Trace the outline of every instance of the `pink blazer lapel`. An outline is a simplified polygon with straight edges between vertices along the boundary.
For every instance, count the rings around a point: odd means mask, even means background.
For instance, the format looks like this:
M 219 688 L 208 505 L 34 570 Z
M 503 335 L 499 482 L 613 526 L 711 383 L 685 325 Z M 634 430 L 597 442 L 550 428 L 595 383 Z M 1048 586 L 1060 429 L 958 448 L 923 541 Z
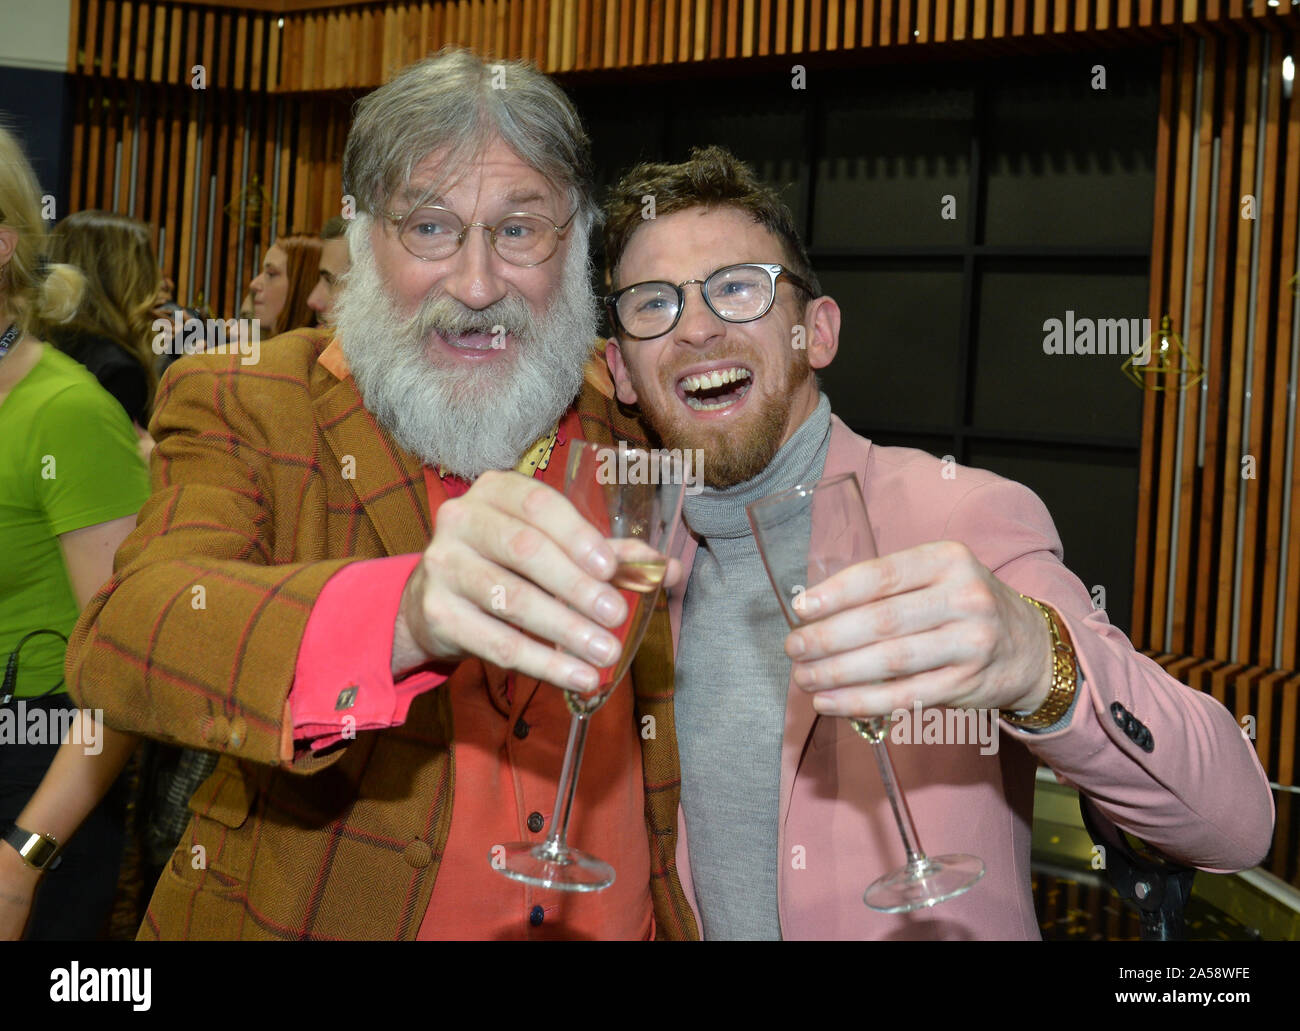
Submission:
M 788 688 L 785 724 L 782 746 L 782 770 L 780 788 L 779 826 L 785 826 L 798 767 L 817 718 L 810 695 L 796 686 L 791 678 Z M 870 444 L 864 447 L 856 436 L 836 417 L 832 414 L 832 430 L 823 479 L 850 471 L 856 473 L 860 484 L 865 484 L 867 460 Z M 679 645 L 684 596 L 699 542 L 682 523 L 670 553 L 684 564 L 684 574 L 680 584 L 669 590 L 668 599 L 675 657 Z M 699 922 L 700 916 L 689 875 L 689 847 L 686 834 L 686 824 L 679 807 L 677 858 L 678 871 L 689 903 Z

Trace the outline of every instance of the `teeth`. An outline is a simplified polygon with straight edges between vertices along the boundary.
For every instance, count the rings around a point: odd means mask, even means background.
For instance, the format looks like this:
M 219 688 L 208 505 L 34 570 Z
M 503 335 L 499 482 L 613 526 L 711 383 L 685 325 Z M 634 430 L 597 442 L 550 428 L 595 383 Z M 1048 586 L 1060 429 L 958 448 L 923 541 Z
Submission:
M 697 411 L 710 411 L 730 407 L 740 399 L 708 402 L 687 394 L 685 400 L 688 406 Z M 748 385 L 744 385 L 739 388 L 739 396 L 743 397 L 748 391 Z
M 695 410 L 700 411 L 706 411 L 715 410 L 729 406 L 732 402 L 722 402 L 708 403 L 702 402 L 695 398 L 687 396 L 686 400 L 687 404 Z
M 750 375 L 748 371 L 738 366 L 721 370 L 714 370 L 700 374 L 685 376 L 681 382 L 683 387 L 687 392 L 691 392 L 709 388 L 716 388 L 741 379 L 747 379 Z

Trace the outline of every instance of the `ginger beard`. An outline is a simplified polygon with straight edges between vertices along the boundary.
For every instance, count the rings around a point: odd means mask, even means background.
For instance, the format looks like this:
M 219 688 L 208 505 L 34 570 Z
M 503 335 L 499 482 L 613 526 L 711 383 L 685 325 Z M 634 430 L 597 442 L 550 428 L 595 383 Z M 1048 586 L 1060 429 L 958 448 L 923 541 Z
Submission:
M 411 316 L 403 316 L 379 274 L 370 241 L 368 216 L 365 222 L 348 231 L 354 258 L 334 309 L 341 345 L 365 406 L 401 446 L 431 466 L 470 480 L 490 469 L 512 469 L 529 446 L 553 428 L 577 395 L 597 331 L 597 302 L 590 284 L 587 241 L 582 233 L 573 233 L 559 289 L 545 314 L 538 316 L 521 296 L 513 293 L 478 311 L 444 295 L 431 295 Z M 447 338 L 473 333 L 493 334 L 498 326 L 509 335 L 498 359 L 464 364 L 429 343 L 433 332 Z
M 721 420 L 699 420 L 680 402 L 676 390 L 680 372 L 656 368 L 659 381 L 658 397 L 668 398 L 666 406 L 657 409 L 650 404 L 644 381 L 631 362 L 623 362 L 638 399 L 641 414 L 667 449 L 701 449 L 703 453 L 703 481 L 711 488 L 724 489 L 751 479 L 765 469 L 781 446 L 795 392 L 813 374 L 804 352 L 791 349 L 789 359 L 779 373 L 783 380 L 760 396 L 753 393 L 761 379 L 773 374 L 738 349 L 728 347 L 720 352 L 695 356 L 695 363 L 730 359 L 749 368 L 752 376 L 745 409 L 732 418 Z

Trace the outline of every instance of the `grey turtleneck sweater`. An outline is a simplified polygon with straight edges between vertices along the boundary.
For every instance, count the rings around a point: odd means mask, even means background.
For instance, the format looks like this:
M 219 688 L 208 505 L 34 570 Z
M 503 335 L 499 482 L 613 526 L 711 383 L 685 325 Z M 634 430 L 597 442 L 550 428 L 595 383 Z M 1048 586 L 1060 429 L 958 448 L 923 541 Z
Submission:
M 675 711 L 692 879 L 706 939 L 779 939 L 778 896 L 778 823 L 781 753 L 790 665 L 782 645 L 789 631 L 747 521 L 745 505 L 789 487 L 821 480 L 830 438 L 830 403 L 823 394 L 817 407 L 756 478 L 723 490 L 707 489 L 684 500 L 684 519 L 701 542 L 687 586 L 676 668 Z

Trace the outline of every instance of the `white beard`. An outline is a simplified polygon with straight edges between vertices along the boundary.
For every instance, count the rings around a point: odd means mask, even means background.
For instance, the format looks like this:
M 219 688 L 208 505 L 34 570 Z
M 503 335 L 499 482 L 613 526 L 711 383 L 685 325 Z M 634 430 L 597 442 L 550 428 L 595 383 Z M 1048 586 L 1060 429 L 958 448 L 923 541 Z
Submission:
M 514 292 L 483 310 L 474 310 L 443 294 L 426 299 L 414 315 L 403 319 L 379 275 L 370 242 L 370 217 L 359 215 L 348 235 L 354 257 L 334 309 L 341 345 L 366 408 L 401 446 L 435 469 L 440 466 L 461 478 L 472 479 L 490 469 L 512 469 L 529 446 L 554 426 L 576 397 L 583 379 L 583 366 L 595 343 L 598 307 L 590 283 L 588 241 L 574 234 L 559 289 L 544 315 L 538 317 L 523 298 Z M 490 332 L 494 326 L 505 327 L 513 353 L 480 364 L 435 361 L 426 346 L 432 331 L 451 337 L 476 330 Z

